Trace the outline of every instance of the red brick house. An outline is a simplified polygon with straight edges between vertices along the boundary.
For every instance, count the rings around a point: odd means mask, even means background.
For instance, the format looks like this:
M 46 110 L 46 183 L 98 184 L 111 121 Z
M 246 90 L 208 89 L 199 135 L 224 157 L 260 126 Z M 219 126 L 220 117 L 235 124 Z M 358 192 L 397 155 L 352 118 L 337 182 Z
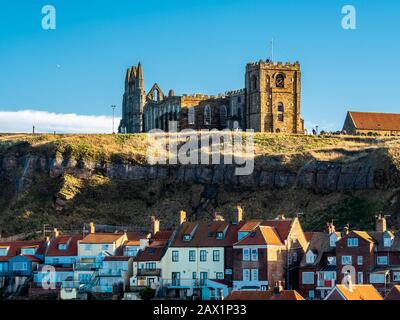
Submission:
M 234 244 L 233 249 L 233 270 L 234 290 L 269 290 L 270 284 L 279 281 L 286 284 L 286 288 L 290 288 L 297 287 L 298 281 L 298 267 L 301 259 L 308 244 L 305 235 L 297 218 L 291 219 L 287 219 L 282 215 L 274 220 L 255 220 L 246 222 L 240 228 L 238 232 L 238 242 Z
M 338 238 L 340 238 L 340 233 L 335 232 L 333 224 L 328 224 L 328 232 L 313 232 L 306 252 L 301 261 L 299 271 L 299 291 L 301 295 L 307 299 L 323 299 L 332 289 L 336 283 L 336 243 Z

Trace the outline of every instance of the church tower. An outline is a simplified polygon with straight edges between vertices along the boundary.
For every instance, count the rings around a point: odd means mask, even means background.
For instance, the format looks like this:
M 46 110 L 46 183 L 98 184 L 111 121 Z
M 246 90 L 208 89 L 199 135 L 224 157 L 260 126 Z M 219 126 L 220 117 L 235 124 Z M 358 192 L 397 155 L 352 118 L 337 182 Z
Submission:
M 281 61 L 275 64 L 271 61 L 265 62 L 261 60 L 257 63 L 251 63 L 247 64 L 245 78 L 247 99 L 246 102 L 246 127 L 257 132 L 292 133 L 304 133 L 304 127 L 300 112 L 300 101 L 301 83 L 300 64 L 297 62 L 291 65 L 288 61 L 284 66 Z
M 125 80 L 125 91 L 123 96 L 122 111 L 122 119 L 119 128 L 119 133 L 139 133 L 143 131 L 143 112 L 144 106 L 146 102 L 146 94 L 144 86 L 144 80 L 142 68 L 140 61 L 138 67 L 134 66 L 127 70 Z

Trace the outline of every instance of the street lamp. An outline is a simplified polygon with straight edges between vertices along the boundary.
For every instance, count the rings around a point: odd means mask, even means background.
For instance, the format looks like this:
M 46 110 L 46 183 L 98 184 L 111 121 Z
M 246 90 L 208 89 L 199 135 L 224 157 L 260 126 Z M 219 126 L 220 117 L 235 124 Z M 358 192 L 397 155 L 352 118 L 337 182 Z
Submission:
M 114 125 L 115 110 L 116 106 L 114 105 L 111 106 L 112 110 L 112 133 L 115 134 Z

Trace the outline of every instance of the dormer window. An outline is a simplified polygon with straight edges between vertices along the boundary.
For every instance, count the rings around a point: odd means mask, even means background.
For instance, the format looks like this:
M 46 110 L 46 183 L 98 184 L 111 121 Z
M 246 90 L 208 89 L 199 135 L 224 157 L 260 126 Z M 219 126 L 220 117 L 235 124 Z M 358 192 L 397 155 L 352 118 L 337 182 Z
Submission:
M 190 241 L 191 239 L 191 235 L 189 234 L 185 234 L 183 237 L 183 241 Z
M 311 251 L 309 251 L 308 253 L 307 251 L 306 258 L 306 263 L 308 264 L 312 264 L 314 263 L 316 259 L 316 255 Z
M 22 248 L 21 251 L 21 255 L 35 255 L 36 251 L 36 248 Z
M 0 248 L 0 256 L 7 256 L 9 248 L 10 247 L 2 247 L 4 248 Z
M 358 247 L 358 238 L 348 238 L 347 243 L 348 247 Z
M 336 257 L 332 256 L 327 258 L 328 265 L 336 265 Z
M 223 239 L 224 237 L 224 233 L 222 232 L 217 232 L 216 238 L 219 239 Z
M 58 250 L 65 251 L 63 250 L 67 250 L 67 246 L 68 247 L 66 243 L 61 243 L 59 244 L 58 245 Z
M 384 247 L 390 247 L 392 246 L 392 242 L 393 242 L 392 238 L 389 234 L 385 234 L 383 239 L 384 243 Z

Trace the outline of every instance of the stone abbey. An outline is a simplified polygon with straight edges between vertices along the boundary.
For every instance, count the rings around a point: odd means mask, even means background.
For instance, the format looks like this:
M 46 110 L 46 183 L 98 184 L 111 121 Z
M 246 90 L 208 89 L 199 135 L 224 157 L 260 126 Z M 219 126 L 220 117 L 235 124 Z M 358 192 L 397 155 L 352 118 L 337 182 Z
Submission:
M 122 107 L 122 119 L 119 126 L 119 133 L 134 133 L 147 132 L 153 129 L 168 130 L 169 121 L 176 121 L 178 125 L 178 130 L 187 129 L 220 129 L 252 129 L 256 132 L 287 133 L 304 134 L 304 123 L 300 113 L 301 89 L 301 75 L 299 61 L 293 64 L 260 60 L 256 63 L 247 63 L 245 73 L 245 88 L 213 96 L 203 94 L 177 95 L 171 89 L 166 96 L 156 82 L 148 93 L 145 89 L 143 72 L 141 63 L 128 69 L 126 73 Z

